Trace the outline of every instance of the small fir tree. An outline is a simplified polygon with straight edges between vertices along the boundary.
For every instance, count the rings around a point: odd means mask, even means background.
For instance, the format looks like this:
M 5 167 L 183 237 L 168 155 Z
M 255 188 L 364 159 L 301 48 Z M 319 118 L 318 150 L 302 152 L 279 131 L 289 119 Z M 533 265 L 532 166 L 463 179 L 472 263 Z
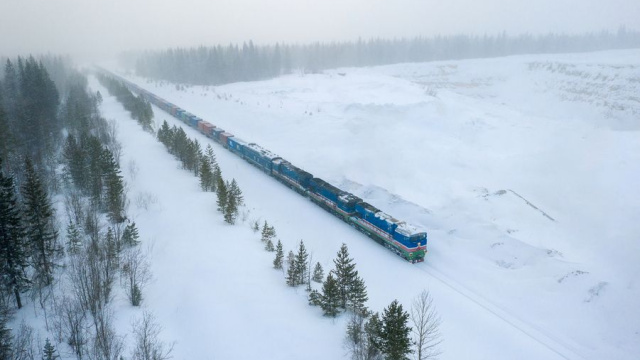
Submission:
M 226 206 L 224 209 L 224 216 L 225 222 L 232 225 L 236 223 L 235 222 L 237 218 L 238 212 L 238 208 L 236 200 L 236 197 L 232 194 L 230 193 L 227 200 Z
M 53 360 L 61 358 L 57 354 L 56 356 L 56 351 L 55 347 L 51 344 L 50 340 L 47 338 L 45 342 L 45 345 L 43 351 L 43 360 Z
M 398 360 L 404 360 L 409 359 L 408 355 L 412 353 L 411 329 L 408 325 L 409 315 L 395 299 L 388 307 L 384 309 L 382 320 L 382 349 L 387 359 Z
M 295 255 L 294 255 L 293 251 L 289 251 L 287 259 L 287 270 L 286 281 L 287 285 L 292 286 L 292 287 L 297 285 L 298 277 L 295 259 Z
M 223 178 L 219 178 L 217 182 L 216 195 L 217 193 L 217 201 L 218 211 L 222 212 L 224 214 L 227 206 L 228 198 L 228 192 L 225 183 L 222 179 Z
M 343 243 L 337 255 L 336 259 L 334 259 L 335 271 L 336 280 L 338 284 L 340 296 L 340 306 L 345 309 L 348 301 L 350 289 L 357 276 L 353 259 L 349 257 L 347 245 Z
M 252 225 L 252 229 L 254 232 L 258 232 L 260 230 L 258 221 L 256 221 L 258 220 L 254 221 Z
M 314 306 L 320 306 L 322 297 L 320 293 L 316 290 L 314 289 L 310 291 L 308 299 L 309 301 L 309 305 Z
M 275 269 L 282 269 L 283 263 L 283 256 L 284 258 L 282 242 L 279 239 L 278 242 L 276 246 L 276 253 L 274 261 L 273 260 L 273 265 Z
M 315 282 L 320 283 L 323 281 L 324 276 L 323 269 L 320 263 L 318 262 L 317 262 L 314 268 L 312 280 Z
M 297 276 L 296 285 L 305 284 L 307 283 L 308 265 L 307 261 L 309 256 L 305 246 L 302 240 L 301 240 L 299 245 L 299 249 L 295 259 L 295 273 Z
M 238 207 L 244 205 L 244 199 L 241 191 L 235 179 L 232 179 L 232 180 L 229 187 L 229 192 L 235 197 L 236 201 Z
M 202 161 L 200 167 L 200 185 L 202 190 L 206 192 L 211 191 L 213 186 L 214 178 L 210 163 L 209 161 Z
M 323 311 L 325 316 L 334 317 L 339 313 L 340 304 L 338 284 L 336 280 L 333 276 L 331 271 L 323 284 L 322 291 L 321 303 L 320 305 Z
M 122 243 L 126 246 L 131 247 L 137 245 L 139 242 L 139 235 L 138 230 L 134 221 L 126 226 L 123 232 L 122 239 Z
M 78 254 L 80 250 L 82 245 L 82 241 L 81 234 L 78 228 L 74 222 L 70 220 L 66 230 L 67 234 L 67 241 L 66 243 L 69 253 L 74 254 Z
M 366 287 L 362 278 L 358 276 L 356 271 L 356 276 L 349 289 L 349 295 L 347 301 L 347 308 L 355 312 L 363 312 L 367 310 L 365 304 L 368 298 Z
M 273 244 L 271 240 L 269 239 L 266 244 L 265 246 L 265 250 L 269 252 L 271 252 L 275 251 L 274 245 Z

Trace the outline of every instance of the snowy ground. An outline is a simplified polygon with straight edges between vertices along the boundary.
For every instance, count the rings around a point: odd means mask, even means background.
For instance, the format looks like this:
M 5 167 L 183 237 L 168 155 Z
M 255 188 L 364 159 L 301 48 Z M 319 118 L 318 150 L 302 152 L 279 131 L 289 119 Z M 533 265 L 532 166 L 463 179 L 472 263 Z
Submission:
M 165 338 L 176 340 L 176 359 L 334 359 L 343 357 L 344 317 L 334 321 L 322 317 L 318 309 L 306 306 L 306 292 L 286 287 L 281 273 L 271 269 L 272 254 L 264 252 L 249 224 L 255 218 L 273 223 L 288 251 L 301 239 L 327 270 L 342 241 L 347 244 L 369 289 L 369 308 L 380 310 L 396 297 L 406 306 L 424 289 L 430 290 L 443 321 L 443 359 L 483 358 L 490 359 L 633 359 L 640 353 L 640 283 L 640 221 L 640 50 L 564 55 L 523 56 L 494 59 L 440 62 L 330 71 L 320 74 L 296 74 L 268 81 L 181 89 L 175 86 L 128 77 L 153 92 L 248 141 L 259 143 L 308 171 L 350 191 L 395 216 L 425 227 L 429 233 L 429 252 L 424 264 L 410 265 L 220 147 L 214 145 L 225 176 L 237 179 L 248 205 L 247 223 L 227 227 L 215 210 L 215 196 L 200 192 L 196 179 L 182 169 L 149 134 L 145 134 L 95 80 L 91 85 L 104 95 L 103 114 L 118 121 L 124 150 L 122 163 L 131 191 L 131 210 L 144 238 L 153 243 L 154 282 L 147 291 L 147 303 L 165 326 Z M 156 108 L 156 123 L 180 124 Z M 192 129 L 186 132 L 205 144 L 211 142 Z M 145 210 L 145 198 L 153 203 Z

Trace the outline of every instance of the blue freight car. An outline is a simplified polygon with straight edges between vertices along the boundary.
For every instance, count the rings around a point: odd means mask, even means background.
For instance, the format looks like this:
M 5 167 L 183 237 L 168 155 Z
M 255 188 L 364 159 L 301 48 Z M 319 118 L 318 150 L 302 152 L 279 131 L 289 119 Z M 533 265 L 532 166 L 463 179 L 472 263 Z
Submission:
M 245 159 L 254 165 L 266 172 L 271 174 L 273 167 L 273 160 L 281 158 L 277 155 L 271 152 L 254 143 L 251 143 L 244 147 L 244 155 Z
M 227 141 L 228 149 L 241 157 L 243 157 L 244 149 L 248 144 L 247 142 L 239 138 L 234 136 L 230 136 Z
M 310 180 L 313 178 L 313 175 L 297 167 L 285 160 L 280 158 L 281 159 L 274 159 L 272 167 L 272 175 L 293 189 L 302 194 L 306 195 Z

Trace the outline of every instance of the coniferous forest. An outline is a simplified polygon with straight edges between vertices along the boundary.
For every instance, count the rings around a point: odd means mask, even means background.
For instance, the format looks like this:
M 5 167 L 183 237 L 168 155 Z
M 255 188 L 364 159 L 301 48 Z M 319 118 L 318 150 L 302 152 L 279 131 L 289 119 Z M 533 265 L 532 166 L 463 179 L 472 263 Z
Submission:
M 98 106 L 102 100 L 101 94 L 89 91 L 87 77 L 73 68 L 68 58 L 52 57 L 37 57 L 6 59 L 0 80 L 0 359 L 58 359 L 61 349 L 79 359 L 121 359 L 124 351 L 124 335 L 116 332 L 113 322 L 114 289 L 119 283 L 132 306 L 139 306 L 144 300 L 144 288 L 150 276 L 146 252 L 139 245 L 139 232 L 127 212 L 127 196 L 124 180 L 120 172 L 120 146 L 116 139 L 116 126 L 101 116 Z M 132 324 L 135 346 L 144 346 L 157 354 L 157 359 L 167 359 L 171 351 L 163 344 L 149 338 L 157 335 L 157 325 L 151 313 L 145 313 L 142 319 Z M 10 324 L 16 313 L 29 304 L 37 316 L 43 316 L 47 334 L 54 337 L 44 342 L 32 324 L 24 322 L 17 327 Z M 134 351 L 132 358 L 143 359 Z
M 216 85 L 234 82 L 259 80 L 271 78 L 297 71 L 313 73 L 332 68 L 373 66 L 399 63 L 496 57 L 510 55 L 579 52 L 640 47 L 640 33 L 622 27 L 616 32 L 606 31 L 576 35 L 559 34 L 510 36 L 506 34 L 477 36 L 459 35 L 452 36 L 418 37 L 411 39 L 375 39 L 328 43 L 256 45 L 251 41 L 239 45 L 235 44 L 193 48 L 176 48 L 158 51 L 134 52 L 125 53 L 121 58 L 124 66 L 135 70 L 138 75 L 148 78 L 192 85 Z

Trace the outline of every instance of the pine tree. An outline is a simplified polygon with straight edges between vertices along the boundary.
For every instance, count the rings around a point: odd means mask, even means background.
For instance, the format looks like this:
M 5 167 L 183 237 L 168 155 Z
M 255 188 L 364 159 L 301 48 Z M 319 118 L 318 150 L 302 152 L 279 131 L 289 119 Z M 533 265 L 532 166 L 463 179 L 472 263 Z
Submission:
M 366 287 L 362 278 L 358 276 L 356 270 L 356 276 L 349 289 L 349 295 L 347 301 L 347 308 L 352 310 L 355 312 L 362 312 L 367 310 L 365 304 L 368 298 Z
M 343 243 L 335 259 L 334 260 L 336 280 L 338 284 L 340 299 L 340 305 L 342 308 L 346 308 L 350 289 L 357 275 L 355 268 L 355 264 L 349 256 L 347 245 Z
M 225 183 L 222 179 L 223 178 L 219 178 L 217 182 L 217 187 L 216 191 L 217 197 L 217 201 L 218 211 L 222 212 L 224 214 L 227 206 L 228 196 L 228 192 Z
M 53 360 L 61 358 L 57 354 L 56 356 L 56 351 L 55 347 L 51 344 L 49 339 L 47 337 L 43 351 L 43 360 Z
M 315 282 L 320 283 L 323 281 L 324 276 L 323 269 L 320 263 L 318 262 L 317 262 L 314 268 L 312 280 Z
M 22 308 L 22 303 L 20 293 L 28 288 L 30 282 L 25 275 L 25 270 L 28 266 L 27 261 L 28 256 L 24 245 L 25 231 L 22 222 L 21 214 L 16 197 L 14 182 L 12 177 L 7 177 L 2 170 L 2 161 L 0 158 L 0 268 L 2 291 L 7 295 L 12 293 L 16 300 L 16 304 L 18 308 Z
M 213 170 L 213 174 L 212 191 L 217 191 L 218 186 L 222 180 L 222 175 L 220 167 L 216 163 L 212 168 Z
M 244 199 L 241 191 L 235 179 L 232 179 L 232 181 L 229 187 L 229 192 L 235 197 L 236 201 L 238 207 L 244 205 Z
M 282 243 L 279 239 L 276 248 L 276 254 L 275 258 L 273 262 L 273 265 L 275 269 L 282 269 L 283 263 L 283 258 L 284 256 Z
M 410 335 L 411 329 L 408 325 L 409 314 L 403 310 L 402 305 L 395 299 L 388 307 L 384 309 L 382 320 L 382 346 L 383 352 L 386 356 L 386 359 L 395 360 L 402 360 L 409 359 L 408 356 L 412 351 L 411 347 L 412 343 Z
M 298 252 L 295 259 L 295 273 L 297 276 L 296 285 L 304 284 L 307 283 L 308 265 L 307 261 L 309 256 L 305 246 L 301 239 Z
M 293 252 L 294 251 L 289 251 L 287 259 L 287 270 L 286 281 L 287 285 L 291 286 L 293 287 L 297 285 L 297 282 L 299 277 L 296 271 L 297 270 L 296 265 L 295 256 Z
M 378 313 L 376 312 L 370 316 L 369 320 L 364 324 L 364 329 L 366 336 L 367 343 L 365 349 L 366 359 L 379 359 L 383 350 L 383 324 Z
M 126 220 L 124 211 L 125 203 L 124 185 L 122 176 L 120 174 L 120 168 L 111 151 L 105 148 L 102 155 L 104 180 L 102 181 L 106 187 L 106 200 L 107 214 L 110 221 L 114 224 L 121 223 Z
M 331 271 L 323 284 L 322 291 L 321 303 L 320 305 L 323 311 L 325 316 L 335 317 L 339 312 L 340 305 L 339 292 L 338 284 L 336 280 L 333 276 Z
M 122 235 L 122 241 L 123 245 L 131 247 L 137 245 L 139 242 L 139 235 L 138 230 L 135 224 L 135 222 L 131 222 L 133 223 L 128 224 L 125 228 Z
M 30 246 L 31 259 L 34 269 L 34 275 L 35 283 L 40 287 L 49 286 L 53 280 L 53 273 L 54 269 L 57 265 L 55 260 L 62 255 L 62 249 L 58 243 L 58 233 L 55 227 L 55 214 L 46 190 L 39 177 L 36 173 L 30 160 L 28 158 L 25 162 L 25 170 L 26 178 L 22 190 L 24 201 L 24 216 L 26 225 L 26 229 L 27 240 Z
M 228 196 L 226 206 L 224 209 L 224 218 L 226 222 L 233 225 L 235 223 L 238 213 L 238 209 L 236 197 L 231 193 L 229 193 Z
M 212 190 L 212 185 L 214 180 L 213 173 L 211 169 L 210 161 L 201 161 L 200 170 L 200 185 L 202 190 L 206 192 Z
M 205 152 L 205 156 L 208 161 L 210 165 L 211 169 L 213 169 L 218 166 L 217 160 L 213 149 L 210 144 L 207 144 L 207 146 Z
M 263 242 L 267 242 L 268 240 L 272 240 L 276 238 L 276 233 L 275 228 L 271 226 L 265 221 L 263 227 L 262 226 L 261 241 Z
M 322 296 L 317 290 L 313 289 L 314 290 L 311 290 L 308 297 L 309 305 L 314 306 L 320 306 L 322 303 Z
M 66 242 L 69 253 L 74 254 L 78 254 L 81 248 L 82 244 L 82 239 L 81 234 L 78 228 L 74 222 L 70 220 L 66 230 L 67 234 L 67 242 Z
M 265 246 L 265 250 L 269 252 L 271 252 L 275 251 L 275 249 L 272 241 L 269 239 L 266 244 Z
M 260 228 L 259 227 L 258 221 L 256 221 L 258 220 L 254 221 L 252 225 L 252 229 L 254 232 L 258 232 Z

